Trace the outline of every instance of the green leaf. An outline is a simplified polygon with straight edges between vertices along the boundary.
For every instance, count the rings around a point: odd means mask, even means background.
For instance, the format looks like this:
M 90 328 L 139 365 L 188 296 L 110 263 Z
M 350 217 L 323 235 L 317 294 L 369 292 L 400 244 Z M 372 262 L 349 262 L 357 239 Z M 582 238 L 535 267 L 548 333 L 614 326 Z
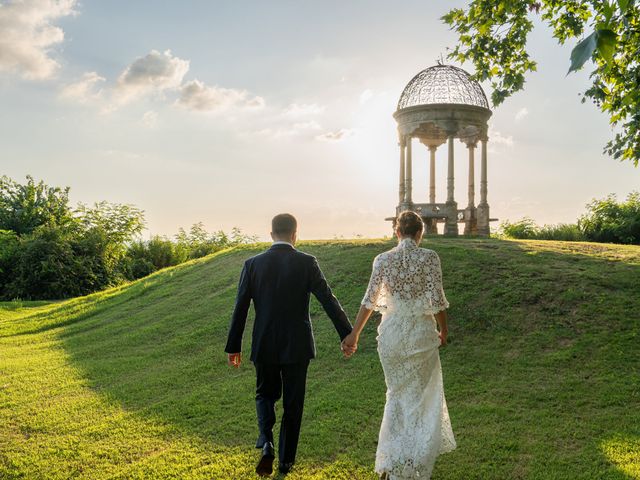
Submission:
M 597 32 L 594 32 L 577 44 L 572 51 L 570 56 L 571 64 L 567 75 L 573 71 L 579 70 L 587 60 L 591 58 L 597 45 Z
M 623 106 L 627 106 L 633 103 L 634 99 L 634 93 L 635 92 L 631 91 L 624 96 L 621 103 L 622 103 Z
M 629 0 L 618 0 L 618 5 L 622 13 L 624 13 L 629 5 Z
M 597 49 L 600 56 L 605 59 L 607 63 L 611 63 L 616 48 L 617 38 L 616 34 L 611 30 L 607 29 L 597 30 Z
M 608 26 L 615 10 L 615 7 L 611 4 L 607 2 L 604 2 L 603 6 L 602 6 L 604 14 L 605 20 L 605 24 Z

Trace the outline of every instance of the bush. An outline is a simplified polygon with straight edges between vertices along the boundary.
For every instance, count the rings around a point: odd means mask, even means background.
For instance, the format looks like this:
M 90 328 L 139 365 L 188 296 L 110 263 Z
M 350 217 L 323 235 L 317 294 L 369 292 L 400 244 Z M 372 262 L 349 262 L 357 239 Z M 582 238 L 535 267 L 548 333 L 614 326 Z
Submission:
M 18 298 L 29 300 L 38 299 L 55 299 L 80 295 L 84 293 L 82 289 L 79 272 L 82 268 L 73 250 L 70 240 L 60 228 L 53 226 L 40 226 L 31 233 L 21 238 L 20 247 L 16 256 L 11 279 L 4 289 L 4 299 L 8 300 Z
M 154 264 L 145 258 L 135 258 L 130 260 L 128 270 L 128 278 L 132 280 L 144 277 L 152 273 L 157 270 Z
M 532 239 L 537 238 L 538 228 L 534 221 L 530 218 L 526 217 L 521 220 L 514 223 L 512 223 L 507 220 L 501 223 L 499 229 L 499 233 L 507 238 L 522 239 Z
M 530 218 L 526 217 L 521 220 L 513 223 L 506 221 L 501 223 L 499 234 L 507 238 L 522 239 L 557 240 L 560 241 L 582 241 L 586 240 L 585 236 L 581 231 L 577 224 L 569 224 L 547 225 L 540 227 Z
M 208 233 L 205 229 L 203 224 L 200 222 L 193 225 L 187 234 L 183 228 L 179 228 L 179 233 L 175 236 L 178 245 L 182 247 L 187 253 L 189 258 L 199 258 L 223 249 L 242 244 L 251 243 L 256 241 L 258 237 L 243 234 L 241 230 L 234 227 L 230 235 L 221 230 L 213 233 Z
M 595 199 L 587 205 L 587 213 L 580 218 L 578 223 L 582 232 L 591 241 L 599 242 L 629 244 L 640 244 L 640 192 L 631 192 L 625 202 L 617 202 L 616 195 L 612 194 L 601 200 Z
M 19 247 L 19 237 L 15 232 L 8 230 L 0 230 L 0 298 L 5 298 L 5 290 L 8 284 L 14 276 L 14 269 L 17 259 Z
M 143 277 L 159 269 L 179 264 L 185 261 L 189 258 L 188 252 L 183 245 L 178 244 L 162 236 L 154 236 L 148 241 L 135 241 L 128 247 L 126 262 L 127 277 L 130 279 L 135 279 Z
M 563 223 L 555 225 L 545 225 L 538 230 L 536 238 L 539 239 L 565 241 L 585 241 L 586 237 L 582 232 L 577 224 L 561 224 Z

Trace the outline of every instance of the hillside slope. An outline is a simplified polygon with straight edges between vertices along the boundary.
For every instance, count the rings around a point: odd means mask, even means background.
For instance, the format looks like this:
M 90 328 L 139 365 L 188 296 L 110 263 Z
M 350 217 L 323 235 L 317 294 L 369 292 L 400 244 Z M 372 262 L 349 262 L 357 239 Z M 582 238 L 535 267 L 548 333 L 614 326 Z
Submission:
M 181 478 L 252 479 L 255 459 L 254 371 L 248 362 L 239 371 L 227 368 L 223 349 L 240 268 L 245 258 L 260 251 L 265 245 L 224 252 L 160 272 L 127 285 L 85 297 L 55 303 L 4 303 L 0 308 L 0 479 L 83 478 Z M 437 238 L 423 243 L 440 253 L 450 310 L 450 345 L 441 351 L 446 394 L 459 449 L 438 459 L 434 479 L 640 479 L 640 247 L 534 241 L 510 241 Z M 315 300 L 312 309 L 319 358 L 311 363 L 298 466 L 287 479 L 375 479 L 372 469 L 385 389 L 375 345 L 375 320 L 366 327 L 358 354 L 349 361 L 341 359 L 337 335 Z M 372 257 L 394 245 L 389 241 L 304 242 L 299 248 L 317 256 L 334 290 L 351 317 L 355 315 L 369 276 Z

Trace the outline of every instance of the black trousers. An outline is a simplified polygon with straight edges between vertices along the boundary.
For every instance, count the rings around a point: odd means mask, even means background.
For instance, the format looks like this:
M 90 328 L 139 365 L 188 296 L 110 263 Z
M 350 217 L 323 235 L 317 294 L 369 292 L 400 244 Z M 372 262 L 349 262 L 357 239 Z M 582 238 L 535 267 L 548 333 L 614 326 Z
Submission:
M 280 430 L 278 452 L 280 463 L 287 463 L 295 461 L 303 411 L 306 385 L 306 377 L 309 360 L 300 363 L 290 364 L 271 364 L 258 362 L 254 363 L 256 370 L 256 404 L 259 432 L 256 448 L 262 448 L 266 442 L 273 442 L 273 434 L 272 430 L 276 420 L 275 409 L 275 404 L 282 396 L 283 400 L 283 413 Z

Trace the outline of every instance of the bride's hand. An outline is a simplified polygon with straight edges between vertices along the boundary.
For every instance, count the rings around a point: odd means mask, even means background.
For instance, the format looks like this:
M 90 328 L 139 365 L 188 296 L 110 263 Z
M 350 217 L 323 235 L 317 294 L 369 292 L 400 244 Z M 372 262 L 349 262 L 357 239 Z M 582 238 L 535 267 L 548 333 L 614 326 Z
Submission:
M 447 338 L 448 332 L 445 328 L 445 330 L 440 330 L 439 334 L 440 340 L 440 346 L 446 346 L 447 344 Z
M 356 335 L 352 332 L 344 338 L 341 344 L 341 348 L 343 352 L 345 358 L 351 357 L 356 351 L 358 347 L 358 339 Z

